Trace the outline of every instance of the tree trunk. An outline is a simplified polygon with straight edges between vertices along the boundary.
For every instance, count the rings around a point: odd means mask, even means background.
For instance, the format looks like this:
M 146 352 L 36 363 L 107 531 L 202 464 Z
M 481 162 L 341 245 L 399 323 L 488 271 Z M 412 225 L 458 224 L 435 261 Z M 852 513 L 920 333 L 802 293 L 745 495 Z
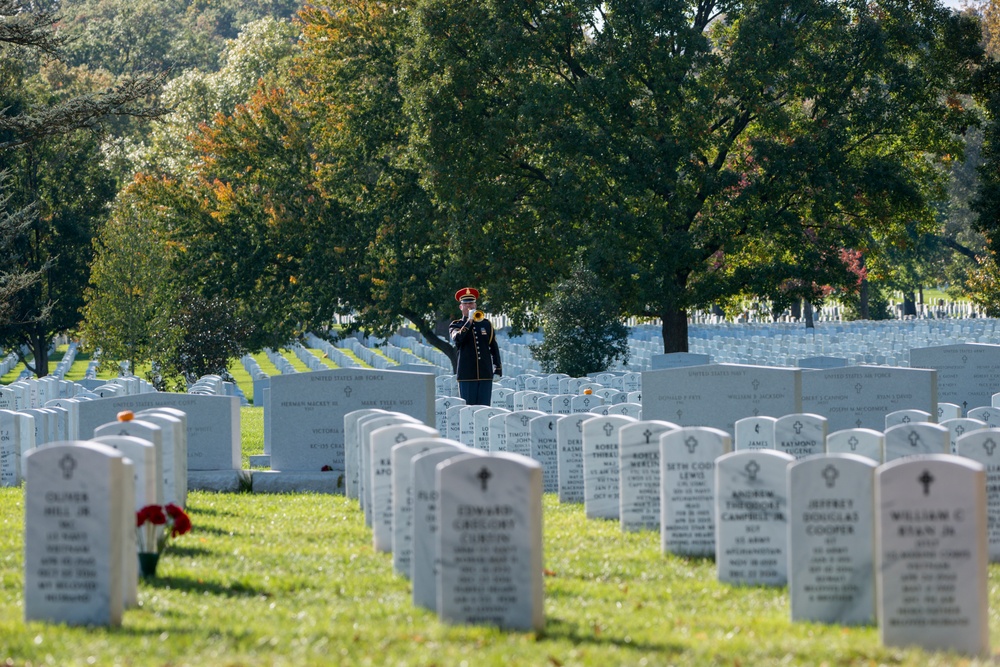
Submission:
M 457 360 L 457 352 L 447 339 L 444 338 L 437 332 L 442 331 L 444 336 L 447 336 L 447 326 L 451 320 L 443 320 L 437 323 L 433 330 L 423 318 L 418 316 L 414 313 L 404 313 L 404 315 L 417 329 L 422 334 L 429 344 L 442 352 L 449 358 L 454 373 Z
M 791 316 L 797 320 L 801 319 L 802 315 L 801 300 L 794 300 L 790 306 Z
M 903 316 L 916 316 L 915 297 L 914 292 L 910 291 L 904 293 L 903 310 Z
M 30 336 L 30 341 L 29 345 L 34 358 L 33 371 L 38 379 L 49 375 L 48 364 L 48 339 L 43 333 L 35 331 Z
M 869 301 L 869 286 L 866 278 L 862 278 L 860 282 L 859 297 L 859 317 L 863 320 L 870 320 Z
M 678 308 L 674 309 L 665 309 L 661 314 L 662 324 L 661 329 L 664 347 L 664 353 L 688 352 L 688 321 L 686 309 Z
M 807 299 L 804 303 L 803 311 L 805 320 L 805 327 L 810 329 L 815 328 L 814 319 L 813 314 L 814 316 L 813 305 Z

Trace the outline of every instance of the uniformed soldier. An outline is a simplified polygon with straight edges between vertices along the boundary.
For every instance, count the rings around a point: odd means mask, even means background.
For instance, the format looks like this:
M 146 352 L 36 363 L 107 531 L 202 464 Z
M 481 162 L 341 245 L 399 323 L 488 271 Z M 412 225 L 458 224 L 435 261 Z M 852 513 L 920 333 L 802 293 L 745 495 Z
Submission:
M 461 397 L 465 400 L 467 405 L 490 405 L 494 375 L 502 375 L 500 354 L 492 324 L 476 307 L 479 291 L 470 287 L 459 289 L 455 296 L 463 315 L 460 319 L 452 321 L 449 328 L 451 340 L 457 351 L 456 373 Z

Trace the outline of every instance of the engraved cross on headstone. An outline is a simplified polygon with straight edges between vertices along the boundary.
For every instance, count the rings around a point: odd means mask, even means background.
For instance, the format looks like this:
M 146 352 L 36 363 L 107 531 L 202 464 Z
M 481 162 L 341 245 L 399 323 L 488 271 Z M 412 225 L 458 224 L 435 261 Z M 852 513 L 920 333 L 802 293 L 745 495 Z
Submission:
M 822 475 L 826 481 L 828 488 L 833 488 L 835 484 L 836 479 L 838 478 L 839 474 L 838 470 L 832 464 L 823 469 Z
M 863 386 L 861 383 L 857 383 L 854 387 L 855 389 L 857 394 L 859 394 L 862 392 Z
M 610 423 L 606 423 L 603 428 L 604 431 L 607 437 L 610 437 L 611 433 L 613 432 L 614 428 Z
M 73 472 L 77 464 L 74 458 L 67 453 L 60 461 L 58 465 L 62 471 L 65 479 L 68 480 L 72 479 Z
M 353 392 L 353 391 L 352 387 L 348 386 L 346 386 L 343 391 L 346 397 L 349 398 Z
M 685 440 L 685 444 L 690 454 L 694 454 L 695 450 L 698 445 L 698 440 L 694 436 L 690 436 Z
M 796 421 L 793 425 L 794 430 L 796 435 L 801 435 L 801 432 L 803 428 L 803 424 L 799 421 Z
M 752 383 L 752 386 L 755 392 L 759 387 L 760 385 L 760 380 L 755 379 Z
M 484 466 L 477 475 L 477 477 L 481 482 L 483 492 L 487 492 L 487 482 L 492 476 L 488 469 Z
M 902 423 L 906 423 L 907 424 L 911 422 L 911 419 L 909 415 L 904 415 L 902 418 Z
M 643 434 L 645 438 L 645 444 L 650 444 L 650 440 L 653 433 L 650 429 L 646 429 L 643 433 Z
M 995 441 L 991 438 L 989 438 L 983 442 L 983 446 L 988 456 L 992 456 L 995 449 L 997 445 Z
M 402 433 L 400 433 L 396 436 L 395 440 L 396 444 L 401 443 L 407 440 L 408 439 L 406 435 Z
M 924 495 L 929 495 L 930 491 L 930 485 L 934 480 L 928 470 L 925 470 L 922 474 L 917 480 L 924 486 Z
M 852 451 L 856 451 L 857 446 L 859 443 L 859 441 L 856 436 L 851 436 L 848 441 L 848 443 Z
M 751 460 L 745 467 L 745 471 L 746 471 L 751 481 L 756 481 L 756 476 L 760 469 L 759 464 L 755 460 Z
M 914 431 L 911 431 L 908 437 L 908 439 L 912 447 L 917 447 L 920 442 L 920 438 L 919 434 Z
M 520 420 L 522 424 L 522 427 L 526 427 L 530 419 L 527 415 L 523 415 Z

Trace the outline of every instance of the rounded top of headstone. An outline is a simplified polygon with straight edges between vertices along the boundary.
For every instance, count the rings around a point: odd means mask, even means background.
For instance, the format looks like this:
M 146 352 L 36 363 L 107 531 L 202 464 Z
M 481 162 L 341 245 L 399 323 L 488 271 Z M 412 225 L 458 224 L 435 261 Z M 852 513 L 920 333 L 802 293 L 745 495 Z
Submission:
M 126 422 L 134 420 L 134 413 L 130 410 L 122 410 L 117 415 L 117 420 L 122 422 Z

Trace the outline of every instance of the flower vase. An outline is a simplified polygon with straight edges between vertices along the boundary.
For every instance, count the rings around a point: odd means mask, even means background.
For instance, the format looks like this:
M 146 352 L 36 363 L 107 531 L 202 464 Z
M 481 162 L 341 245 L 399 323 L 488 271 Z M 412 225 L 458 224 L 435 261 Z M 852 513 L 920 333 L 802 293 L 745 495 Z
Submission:
M 138 552 L 139 567 L 142 578 L 151 579 L 156 577 L 156 570 L 160 554 L 155 552 Z

